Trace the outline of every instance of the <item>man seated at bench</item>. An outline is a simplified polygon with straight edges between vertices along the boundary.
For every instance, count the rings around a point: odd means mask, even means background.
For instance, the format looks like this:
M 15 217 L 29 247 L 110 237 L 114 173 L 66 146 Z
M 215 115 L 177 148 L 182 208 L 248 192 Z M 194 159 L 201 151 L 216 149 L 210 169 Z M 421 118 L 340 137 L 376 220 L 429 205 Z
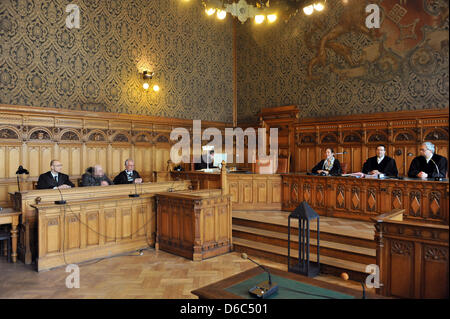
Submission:
M 50 163 L 51 171 L 40 175 L 38 181 L 37 185 L 37 189 L 65 189 L 70 188 L 75 186 L 70 180 L 68 175 L 61 173 L 62 167 L 63 165 L 57 160 L 52 160 Z
M 100 165 L 96 165 L 92 167 L 90 167 L 87 169 L 85 174 L 83 174 L 82 179 L 82 186 L 108 186 L 113 184 L 113 183 L 104 172 L 102 166 Z
M 135 165 L 133 160 L 128 158 L 125 162 L 125 170 L 118 174 L 113 181 L 114 185 L 121 184 L 125 184 L 142 183 L 143 181 L 138 172 L 134 170 Z

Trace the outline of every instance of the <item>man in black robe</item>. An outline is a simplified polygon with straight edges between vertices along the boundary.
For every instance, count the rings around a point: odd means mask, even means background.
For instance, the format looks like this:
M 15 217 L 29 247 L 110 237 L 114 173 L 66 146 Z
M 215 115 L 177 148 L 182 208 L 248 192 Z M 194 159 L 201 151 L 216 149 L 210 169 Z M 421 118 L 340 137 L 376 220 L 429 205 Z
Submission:
M 198 170 L 207 169 L 208 167 L 209 166 L 209 168 L 215 168 L 214 163 L 214 150 L 211 150 L 208 155 L 207 153 L 206 160 L 206 162 L 203 155 L 201 157 L 201 163 L 195 163 L 194 168 L 195 166 L 195 170 Z M 209 162 L 209 165 L 208 164 Z
M 409 177 L 430 178 L 445 178 L 447 171 L 447 159 L 441 155 L 435 154 L 435 145 L 430 142 L 426 142 L 421 145 L 420 150 L 420 156 L 413 159 L 410 166 L 408 174 Z
M 135 183 L 138 184 L 143 182 L 143 181 L 138 172 L 134 170 L 135 165 L 133 160 L 128 158 L 125 162 L 125 170 L 120 173 L 114 178 L 113 183 L 114 184 L 116 185 L 121 184 L 131 184 Z
M 75 186 L 70 180 L 68 175 L 61 173 L 62 167 L 63 165 L 57 160 L 52 160 L 50 163 L 51 171 L 40 175 L 38 181 L 37 185 L 37 189 L 65 189 L 70 188 Z
M 384 145 L 378 145 L 376 149 L 376 156 L 367 159 L 363 166 L 362 172 L 365 174 L 372 175 L 380 174 L 381 173 L 387 176 L 398 176 L 398 171 L 395 160 L 391 157 L 384 155 L 386 154 L 386 150 Z

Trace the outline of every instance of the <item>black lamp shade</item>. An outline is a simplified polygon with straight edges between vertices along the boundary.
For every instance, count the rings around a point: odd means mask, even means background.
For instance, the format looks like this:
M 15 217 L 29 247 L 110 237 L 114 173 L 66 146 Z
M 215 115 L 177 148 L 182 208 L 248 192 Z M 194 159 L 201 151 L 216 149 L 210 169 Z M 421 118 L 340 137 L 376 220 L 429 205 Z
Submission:
M 21 164 L 18 168 L 18 170 L 16 172 L 17 175 L 27 174 L 28 176 L 29 172 L 26 168 L 25 170 Z

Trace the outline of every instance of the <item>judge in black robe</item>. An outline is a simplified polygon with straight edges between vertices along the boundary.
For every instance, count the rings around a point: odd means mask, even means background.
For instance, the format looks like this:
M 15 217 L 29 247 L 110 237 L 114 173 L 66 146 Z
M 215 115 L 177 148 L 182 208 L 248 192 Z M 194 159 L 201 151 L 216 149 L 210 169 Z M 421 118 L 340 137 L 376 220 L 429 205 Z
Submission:
M 363 166 L 362 173 L 371 175 L 375 174 L 379 174 L 381 173 L 387 176 L 398 176 L 398 171 L 395 160 L 390 157 L 385 155 L 386 150 L 384 145 L 378 145 L 376 149 L 377 156 L 372 157 L 367 159 Z M 380 158 L 382 160 L 379 162 Z
M 208 154 L 205 162 L 203 154 L 200 158 L 201 158 L 201 163 L 195 163 L 194 166 L 195 170 L 199 170 L 206 169 L 209 167 L 210 169 L 213 168 L 217 168 L 213 165 L 214 163 L 214 150 L 213 150 L 209 152 L 209 156 Z M 209 166 L 208 164 L 209 162 Z
M 320 161 L 317 165 L 313 167 L 312 172 L 314 174 L 319 174 L 335 176 L 340 176 L 342 173 L 342 171 L 340 163 L 338 159 L 334 158 L 334 151 L 332 148 L 328 148 L 325 150 L 325 154 L 326 158 Z
M 113 183 L 114 185 L 125 184 L 142 183 L 143 181 L 138 172 L 134 170 L 135 165 L 133 160 L 128 158 L 125 162 L 125 170 L 120 173 L 114 178 Z
M 423 156 L 419 156 L 413 159 L 413 161 L 411 162 L 408 174 L 409 177 L 414 177 L 433 178 L 438 177 L 445 178 L 447 171 L 447 159 L 442 156 L 437 154 L 433 154 L 430 160 L 427 163 L 427 159 Z M 428 176 L 423 175 L 419 176 L 420 173 L 424 173 Z

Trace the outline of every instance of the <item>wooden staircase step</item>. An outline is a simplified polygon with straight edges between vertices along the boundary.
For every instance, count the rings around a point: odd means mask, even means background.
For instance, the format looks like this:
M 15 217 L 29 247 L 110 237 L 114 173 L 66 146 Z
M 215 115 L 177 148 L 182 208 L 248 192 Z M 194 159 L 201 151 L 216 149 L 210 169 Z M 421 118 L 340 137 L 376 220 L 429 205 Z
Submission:
M 374 238 L 374 228 L 372 224 L 364 222 L 348 220 L 344 220 L 339 218 L 321 217 L 326 220 L 320 222 L 320 239 L 325 241 L 334 242 L 354 246 L 363 247 L 371 249 L 376 249 L 376 244 Z M 232 220 L 233 226 L 242 226 L 256 228 L 275 232 L 284 233 L 288 232 L 287 212 L 280 211 L 262 212 L 251 212 L 233 211 L 233 218 Z M 295 222 L 291 228 L 293 235 L 298 235 L 298 230 L 297 226 L 298 222 Z M 312 238 L 316 237 L 316 228 L 313 223 L 309 233 Z
M 376 249 L 362 247 L 335 242 L 323 240 L 319 238 L 320 242 L 320 247 L 325 247 L 333 249 L 338 250 L 374 257 L 376 257 Z M 237 225 L 232 226 L 233 231 L 252 234 L 269 238 L 274 238 L 286 241 L 287 243 L 288 237 L 288 233 L 283 233 L 277 232 L 256 228 Z M 317 241 L 315 236 L 309 240 L 312 245 L 317 246 Z M 291 236 L 291 241 L 298 244 L 298 236 Z M 233 233 L 233 236 L 237 237 L 239 236 L 235 236 Z
M 241 238 L 233 237 L 233 244 L 236 251 L 245 251 L 245 248 L 248 248 L 254 251 L 259 251 L 264 252 L 266 256 L 269 254 L 275 255 L 286 258 L 286 263 L 288 254 L 287 252 L 287 248 L 272 245 L 265 243 L 258 242 L 247 240 Z M 349 270 L 360 273 L 366 273 L 365 269 L 367 265 L 351 261 L 349 261 L 321 255 L 320 258 L 320 263 L 332 266 L 340 269 L 344 269 Z M 291 257 L 298 259 L 298 250 L 291 250 Z M 310 257 L 311 261 L 317 261 L 317 255 L 310 252 Z

